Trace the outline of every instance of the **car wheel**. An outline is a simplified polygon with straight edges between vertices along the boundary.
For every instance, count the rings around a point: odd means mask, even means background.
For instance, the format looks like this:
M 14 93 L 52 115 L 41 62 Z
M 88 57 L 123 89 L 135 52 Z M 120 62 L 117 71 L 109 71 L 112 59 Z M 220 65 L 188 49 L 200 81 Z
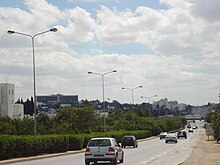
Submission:
M 122 154 L 122 159 L 121 157 L 120 163 L 123 163 L 124 161 L 124 151 Z
M 85 165 L 90 165 L 90 162 L 86 160 L 85 161 Z
M 174 142 L 177 143 L 177 141 Z
M 117 165 L 117 156 L 112 162 L 113 165 Z
M 165 143 L 168 143 L 168 141 L 165 141 Z

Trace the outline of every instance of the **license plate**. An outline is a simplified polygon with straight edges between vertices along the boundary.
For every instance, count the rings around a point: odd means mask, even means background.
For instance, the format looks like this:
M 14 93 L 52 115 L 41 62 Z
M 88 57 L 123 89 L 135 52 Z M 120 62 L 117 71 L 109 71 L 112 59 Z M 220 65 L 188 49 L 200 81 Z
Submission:
M 94 157 L 103 157 L 105 155 L 101 154 L 98 154 L 94 155 Z

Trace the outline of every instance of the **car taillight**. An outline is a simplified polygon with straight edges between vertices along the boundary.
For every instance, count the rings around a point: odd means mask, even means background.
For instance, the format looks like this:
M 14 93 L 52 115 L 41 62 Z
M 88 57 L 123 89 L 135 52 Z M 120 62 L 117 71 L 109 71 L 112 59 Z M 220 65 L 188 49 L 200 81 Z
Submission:
M 116 150 L 112 147 L 109 147 L 108 151 L 110 152 L 114 152 Z
M 90 152 L 90 148 L 86 148 L 86 151 L 84 152 Z

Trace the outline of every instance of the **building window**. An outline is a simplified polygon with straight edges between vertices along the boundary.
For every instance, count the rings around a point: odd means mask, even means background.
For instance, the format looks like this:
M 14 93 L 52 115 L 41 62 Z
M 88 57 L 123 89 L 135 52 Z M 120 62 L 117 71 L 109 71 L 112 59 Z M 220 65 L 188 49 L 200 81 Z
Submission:
M 12 94 L 14 94 L 14 90 L 12 90 Z
M 9 89 L 9 93 L 10 95 L 10 91 Z

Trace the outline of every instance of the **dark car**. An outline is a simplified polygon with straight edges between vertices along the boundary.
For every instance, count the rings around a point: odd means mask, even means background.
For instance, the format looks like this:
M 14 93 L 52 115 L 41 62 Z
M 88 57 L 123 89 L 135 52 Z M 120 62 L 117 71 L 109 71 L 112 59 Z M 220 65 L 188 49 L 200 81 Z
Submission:
M 121 144 L 122 148 L 125 148 L 127 146 L 134 146 L 132 147 L 136 148 L 138 147 L 138 143 L 135 137 L 136 136 L 131 135 L 127 135 L 123 137 L 122 140 Z
M 177 134 L 177 136 L 178 140 L 180 137 L 185 137 L 183 138 L 187 139 L 187 135 L 186 131 L 179 131 Z
M 188 123 L 187 128 L 191 128 L 191 125 L 189 124 Z

